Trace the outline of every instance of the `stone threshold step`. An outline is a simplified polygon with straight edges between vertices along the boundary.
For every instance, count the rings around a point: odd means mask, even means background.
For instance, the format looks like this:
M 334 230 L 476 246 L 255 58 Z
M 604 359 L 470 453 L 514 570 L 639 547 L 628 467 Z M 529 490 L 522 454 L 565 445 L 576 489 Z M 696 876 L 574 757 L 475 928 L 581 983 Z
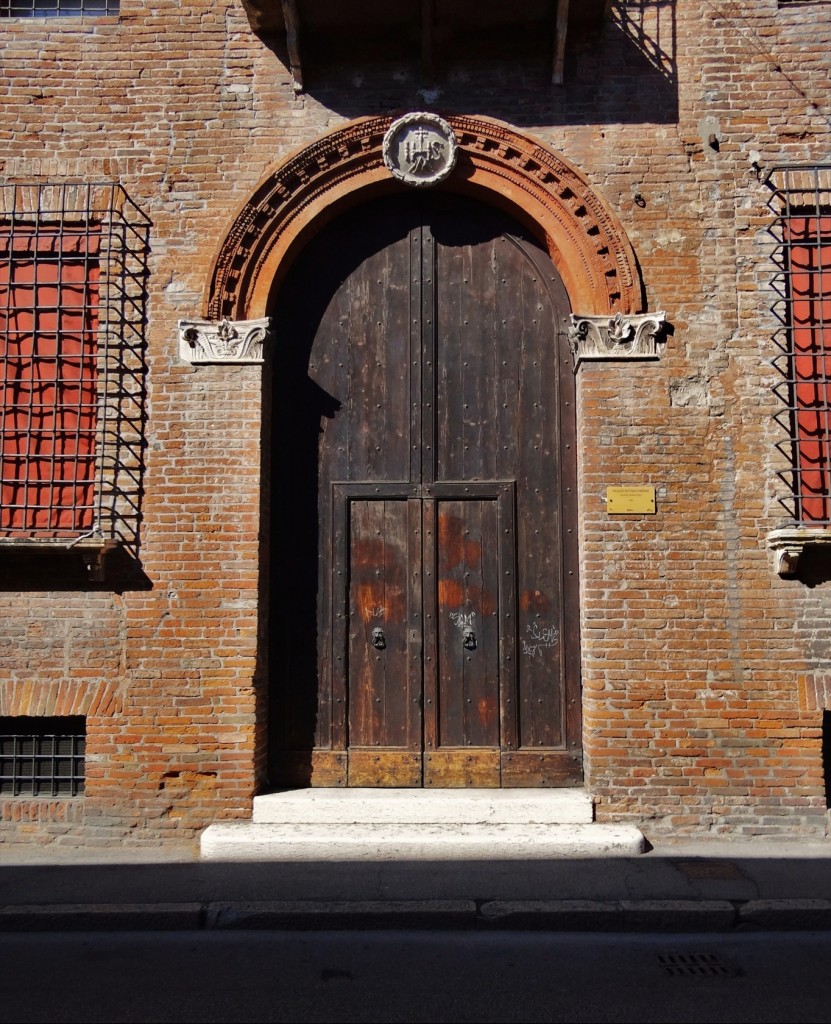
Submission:
M 555 789 L 504 789 L 500 790 L 430 789 L 313 789 L 309 788 L 266 793 L 254 799 L 253 822 L 259 824 L 472 824 L 481 823 L 504 824 L 590 824 L 593 819 L 593 805 L 590 797 L 583 788 Z
M 201 858 L 213 861 L 311 861 L 334 862 L 363 860 L 387 862 L 473 860 L 528 860 L 639 855 L 644 849 L 644 838 L 636 826 L 615 824 L 472 824 L 468 823 L 428 824 L 264 824 L 244 822 L 218 822 L 206 829 L 201 836 Z

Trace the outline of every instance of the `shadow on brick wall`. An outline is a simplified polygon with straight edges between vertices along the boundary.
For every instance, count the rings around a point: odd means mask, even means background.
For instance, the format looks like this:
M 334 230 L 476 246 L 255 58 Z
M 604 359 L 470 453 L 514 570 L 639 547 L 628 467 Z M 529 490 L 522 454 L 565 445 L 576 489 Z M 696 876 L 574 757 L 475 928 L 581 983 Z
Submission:
M 103 579 L 92 579 L 83 555 L 74 549 L 50 547 L 47 551 L 15 550 L 3 550 L 0 566 L 0 592 L 40 592 L 95 591 L 119 593 L 152 589 L 152 583 L 141 567 L 140 561 L 129 547 L 118 547 L 105 555 Z
M 819 548 L 809 548 L 804 551 L 800 557 L 797 578 L 802 584 L 811 589 L 831 583 L 831 551 Z
M 569 33 L 563 85 L 552 85 L 552 39 L 550 33 L 525 30 L 521 37 L 502 34 L 497 40 L 478 37 L 471 44 L 458 37 L 438 48 L 430 71 L 420 65 L 418 47 L 406 38 L 384 40 L 385 46 L 355 48 L 347 38 L 335 46 L 306 38 L 303 56 L 304 90 L 323 105 L 349 118 L 427 108 L 450 114 L 474 112 L 504 120 L 519 126 L 636 123 L 676 123 L 678 116 L 676 48 L 676 0 L 615 0 L 601 27 L 592 29 L 576 27 Z M 284 37 L 263 35 L 262 40 L 282 64 L 289 66 Z

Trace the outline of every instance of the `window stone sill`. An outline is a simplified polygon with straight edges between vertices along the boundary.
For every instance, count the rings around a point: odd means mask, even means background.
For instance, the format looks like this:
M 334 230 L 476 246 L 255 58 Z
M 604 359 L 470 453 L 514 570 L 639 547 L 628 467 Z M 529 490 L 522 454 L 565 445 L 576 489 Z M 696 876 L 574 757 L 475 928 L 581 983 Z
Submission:
M 801 555 L 806 547 L 831 547 L 831 527 L 803 527 L 795 526 L 777 529 L 767 535 L 767 547 L 773 554 L 775 571 L 782 577 L 792 577 L 796 575 Z
M 59 551 L 77 551 L 82 559 L 91 582 L 102 582 L 106 579 L 105 562 L 108 553 L 121 545 L 119 540 L 96 537 L 85 537 L 80 539 L 64 538 L 22 538 L 0 537 L 0 550 L 31 551 L 41 553 Z

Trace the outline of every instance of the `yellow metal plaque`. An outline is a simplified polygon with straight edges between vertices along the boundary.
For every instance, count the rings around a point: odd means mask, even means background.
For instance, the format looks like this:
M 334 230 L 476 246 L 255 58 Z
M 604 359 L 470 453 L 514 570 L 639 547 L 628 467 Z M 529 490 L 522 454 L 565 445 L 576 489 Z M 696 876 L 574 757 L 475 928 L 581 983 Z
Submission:
M 624 486 L 620 487 L 608 487 L 606 497 L 608 514 L 624 514 L 631 513 L 652 514 L 656 513 L 656 494 L 654 486 Z

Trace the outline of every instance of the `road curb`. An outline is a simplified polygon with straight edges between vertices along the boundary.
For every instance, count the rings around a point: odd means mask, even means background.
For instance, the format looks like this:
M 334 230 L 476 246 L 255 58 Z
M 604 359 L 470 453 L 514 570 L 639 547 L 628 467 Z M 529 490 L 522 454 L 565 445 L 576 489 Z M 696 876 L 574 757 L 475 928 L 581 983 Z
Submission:
M 607 901 L 575 900 L 546 901 L 468 900 L 359 901 L 222 901 L 202 903 L 56 904 L 7 905 L 0 908 L 0 932 L 242 930 L 369 930 L 373 929 L 440 930 L 529 930 L 607 932 L 695 932 L 831 930 L 831 900 L 629 900 Z
M 305 900 L 190 903 L 103 903 L 27 904 L 0 907 L 0 932 L 203 931 L 253 930 L 294 931 L 406 929 L 459 930 L 525 930 L 563 932 L 648 932 L 831 931 L 831 900 L 809 900 L 564 900 L 383 900 L 321 901 Z
M 475 901 L 344 901 L 340 902 L 290 901 L 270 901 L 243 903 L 213 903 L 206 906 L 205 927 L 211 929 L 383 929 L 387 928 L 428 929 L 462 929 L 476 927 L 477 907 Z
M 0 932 L 73 931 L 192 930 L 201 928 L 202 905 L 198 903 L 143 904 L 54 904 L 3 906 L 0 910 Z
M 558 931 L 624 931 L 653 932 L 682 931 L 729 931 L 736 925 L 736 907 L 729 901 L 652 900 L 599 902 L 595 901 L 565 900 L 561 901 L 492 901 L 481 905 L 482 922 L 493 928 L 509 928 L 544 929 Z
M 791 900 L 781 901 L 760 899 L 747 901 L 738 907 L 739 926 L 759 930 L 831 930 L 831 900 L 819 899 Z

